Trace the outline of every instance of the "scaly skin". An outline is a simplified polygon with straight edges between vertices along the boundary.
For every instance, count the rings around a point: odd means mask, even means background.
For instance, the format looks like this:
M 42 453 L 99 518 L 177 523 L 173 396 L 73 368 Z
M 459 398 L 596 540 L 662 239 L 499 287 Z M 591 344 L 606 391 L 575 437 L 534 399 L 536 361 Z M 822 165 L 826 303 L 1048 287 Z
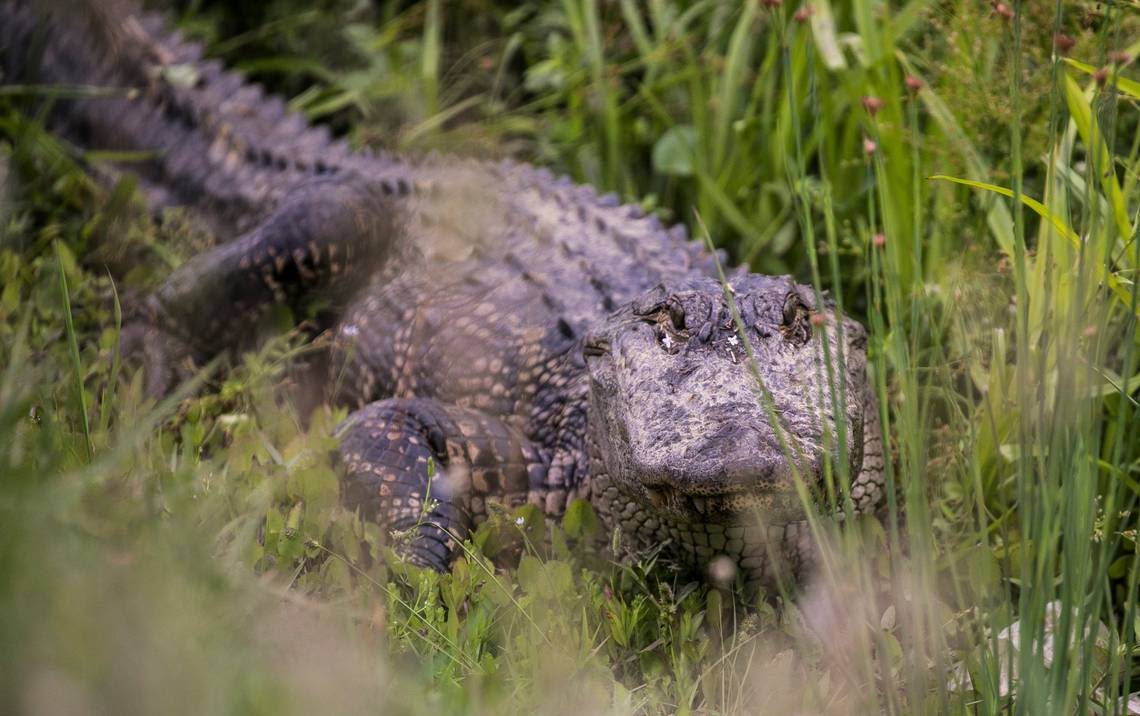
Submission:
M 130 88 L 131 96 L 64 102 L 55 114 L 59 131 L 87 147 L 158 151 L 151 162 L 132 166 L 154 203 L 188 203 L 218 230 L 240 235 L 178 268 L 147 302 L 142 323 L 127 332 L 127 343 L 143 357 L 153 391 L 168 390 L 173 362 L 200 359 L 246 345 L 262 314 L 275 305 L 325 299 L 333 304 L 329 399 L 353 406 L 340 450 L 343 499 L 373 520 L 415 535 L 402 549 L 418 563 L 446 570 L 470 529 L 488 515 L 488 503 L 539 505 L 551 519 L 562 515 L 570 499 L 585 498 L 632 550 L 655 547 L 700 571 L 718 554 L 734 558 L 751 581 L 769 582 L 780 572 L 801 573 L 810 560 L 811 542 L 794 489 L 795 473 L 818 492 L 827 452 L 855 476 L 849 493 L 858 514 L 881 508 L 883 461 L 877 411 L 866 377 L 864 329 L 791 279 L 733 272 L 728 281 L 746 333 L 739 335 L 712 256 L 685 236 L 683 227 L 665 228 L 633 207 L 527 165 L 353 154 L 232 73 L 201 59 L 198 48 L 162 31 L 160 22 L 122 7 L 102 8 L 92 19 L 25 0 L 0 0 L 0 46 L 7 79 Z M 28 59 L 37 35 L 45 38 L 41 57 Z M 746 360 L 743 337 L 755 353 L 755 375 Z M 837 366 L 830 388 L 826 360 Z M 439 468 L 429 485 L 429 461 Z

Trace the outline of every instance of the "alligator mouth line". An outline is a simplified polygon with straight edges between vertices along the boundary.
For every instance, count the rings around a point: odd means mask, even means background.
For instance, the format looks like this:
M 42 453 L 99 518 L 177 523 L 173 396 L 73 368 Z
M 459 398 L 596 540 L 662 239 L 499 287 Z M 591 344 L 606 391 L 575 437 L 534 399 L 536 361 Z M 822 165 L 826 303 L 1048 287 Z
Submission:
M 641 480 L 640 484 L 645 496 L 654 508 L 666 510 L 679 514 L 721 517 L 743 517 L 757 512 L 779 518 L 800 519 L 806 509 L 795 484 L 798 478 L 803 480 L 814 505 L 818 506 L 826 491 L 822 470 L 809 467 L 801 471 L 797 479 L 793 469 L 776 467 L 765 475 L 758 475 L 752 479 L 736 479 L 720 482 L 705 493 L 677 486 L 664 478 Z M 850 471 L 852 482 L 862 469 L 862 446 Z
M 774 525 L 803 518 L 804 507 L 796 491 L 790 488 L 770 489 L 734 489 L 715 494 L 703 495 L 688 493 L 669 485 L 645 485 L 644 489 L 649 502 L 656 509 L 683 515 L 705 518 L 745 518 L 759 513 L 781 521 L 766 520 L 769 524 Z

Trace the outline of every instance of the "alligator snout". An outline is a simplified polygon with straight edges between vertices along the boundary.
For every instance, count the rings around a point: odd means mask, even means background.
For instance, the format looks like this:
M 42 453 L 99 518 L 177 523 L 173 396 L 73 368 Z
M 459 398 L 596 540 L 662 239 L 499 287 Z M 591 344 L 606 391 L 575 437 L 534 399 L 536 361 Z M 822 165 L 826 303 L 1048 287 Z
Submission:
M 656 457 L 643 453 L 633 455 L 632 468 L 639 481 L 648 488 L 668 488 L 686 495 L 714 495 L 776 491 L 792 489 L 794 456 L 785 456 L 778 443 L 756 429 L 738 428 L 722 431 L 692 443 L 679 452 L 662 452 Z M 801 477 L 810 482 L 815 473 L 814 465 L 800 466 Z

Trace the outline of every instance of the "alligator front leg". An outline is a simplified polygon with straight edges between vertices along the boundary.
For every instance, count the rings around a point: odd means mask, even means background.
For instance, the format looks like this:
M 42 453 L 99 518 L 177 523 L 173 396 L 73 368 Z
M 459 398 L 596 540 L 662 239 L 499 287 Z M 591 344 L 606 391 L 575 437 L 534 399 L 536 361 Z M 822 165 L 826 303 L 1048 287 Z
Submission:
M 396 544 L 397 550 L 417 564 L 445 572 L 488 502 L 499 501 L 508 506 L 522 505 L 543 483 L 548 464 L 541 450 L 517 430 L 495 417 L 429 399 L 390 399 L 374 402 L 353 413 L 346 421 L 339 453 L 343 471 L 341 496 L 345 504 L 388 529 L 411 533 L 410 541 Z
M 265 222 L 238 238 L 195 257 L 173 272 L 146 302 L 140 322 L 124 330 L 124 351 L 141 359 L 147 371 L 148 392 L 161 395 L 173 387 L 171 366 L 190 356 L 202 361 L 235 346 L 246 345 L 265 314 L 275 305 L 297 306 L 315 295 L 345 297 L 388 257 L 399 238 L 402 219 L 399 200 L 388 184 L 352 175 L 340 175 L 304 181 L 288 193 Z

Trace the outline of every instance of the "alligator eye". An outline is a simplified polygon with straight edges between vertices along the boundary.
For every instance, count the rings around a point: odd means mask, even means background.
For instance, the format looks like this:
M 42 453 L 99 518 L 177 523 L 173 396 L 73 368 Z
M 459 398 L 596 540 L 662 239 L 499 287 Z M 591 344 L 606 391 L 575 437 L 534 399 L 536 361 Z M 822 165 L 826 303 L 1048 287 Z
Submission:
M 786 298 L 783 309 L 783 326 L 790 327 L 794 325 L 799 317 L 800 313 L 803 309 L 802 300 L 794 293 L 789 293 Z
M 809 320 L 809 311 L 796 293 L 789 293 L 785 301 L 783 309 L 783 323 L 781 329 L 785 337 L 800 344 L 805 343 L 811 336 L 811 328 Z
M 668 313 L 674 330 L 681 331 L 685 329 L 685 313 L 684 308 L 677 300 L 673 300 L 668 303 Z

